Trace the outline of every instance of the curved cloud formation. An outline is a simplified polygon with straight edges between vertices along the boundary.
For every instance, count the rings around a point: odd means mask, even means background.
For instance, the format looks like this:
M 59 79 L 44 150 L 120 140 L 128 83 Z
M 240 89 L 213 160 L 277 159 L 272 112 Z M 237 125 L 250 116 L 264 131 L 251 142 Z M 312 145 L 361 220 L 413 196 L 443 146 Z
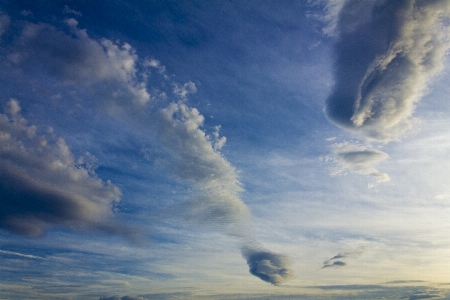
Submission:
M 412 116 L 415 105 L 425 93 L 428 81 L 443 68 L 444 57 L 450 46 L 448 35 L 448 24 L 450 12 L 450 2 L 446 0 L 433 0 L 365 1 L 349 0 L 341 9 L 336 29 L 339 35 L 335 48 L 336 58 L 334 74 L 336 82 L 333 90 L 327 101 L 326 112 L 330 119 L 343 128 L 360 133 L 368 139 L 385 142 L 399 138 L 413 126 L 415 120 Z
M 17 100 L 11 99 L 7 104 L 5 110 L 6 114 L 0 114 L 0 226 L 13 232 L 29 236 L 37 236 L 42 235 L 47 227 L 54 226 L 65 226 L 71 228 L 85 227 L 113 231 L 119 230 L 108 220 L 112 215 L 110 206 L 120 198 L 120 190 L 108 181 L 106 183 L 97 177 L 93 169 L 80 158 L 76 162 L 64 140 L 55 136 L 51 132 L 45 135 L 39 135 L 35 126 L 28 126 L 26 121 L 20 114 L 21 109 Z

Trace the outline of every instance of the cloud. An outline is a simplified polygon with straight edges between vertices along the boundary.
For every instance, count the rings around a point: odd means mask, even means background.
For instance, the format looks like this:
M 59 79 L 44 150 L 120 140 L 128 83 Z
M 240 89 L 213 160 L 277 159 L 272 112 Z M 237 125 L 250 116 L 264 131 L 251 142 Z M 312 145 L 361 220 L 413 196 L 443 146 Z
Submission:
M 342 267 L 347 265 L 347 263 L 342 261 L 332 261 L 334 262 L 327 264 L 323 264 L 325 265 L 321 268 L 324 269 L 322 268 L 333 267 Z
M 398 139 L 412 128 L 416 121 L 412 116 L 416 104 L 426 91 L 428 81 L 442 70 L 446 54 L 450 46 L 448 35 L 448 20 L 450 13 L 450 2 L 445 0 L 437 1 L 362 1 L 350 0 L 341 8 L 337 25 L 339 36 L 335 46 L 336 59 L 334 68 L 335 78 L 335 86 L 327 101 L 326 111 L 329 118 L 339 126 L 359 134 L 368 139 L 384 142 Z
M 126 296 L 121 297 L 116 295 L 115 296 L 107 297 L 100 297 L 99 300 L 147 300 L 147 298 L 140 297 Z
M 43 23 L 35 24 L 26 22 L 19 37 L 15 39 L 9 50 L 8 58 L 11 63 L 23 70 L 40 74 L 47 74 L 63 83 L 91 89 L 90 91 L 102 96 L 102 103 L 106 101 L 112 103 L 129 105 L 129 101 L 139 105 L 147 103 L 151 97 L 147 91 L 145 81 L 138 74 L 138 57 L 133 48 L 127 43 L 119 44 L 105 38 L 98 40 L 91 39 L 86 31 L 78 28 L 78 23 L 75 19 L 71 18 L 64 21 L 71 34 L 67 34 L 51 25 Z
M 388 174 L 379 172 L 374 166 L 380 162 L 386 160 L 389 156 L 385 153 L 379 150 L 374 149 L 367 146 L 352 144 L 346 142 L 332 145 L 333 160 L 340 166 L 331 173 L 334 175 L 339 174 L 347 170 L 360 174 L 374 177 L 378 183 L 381 182 L 385 182 L 390 180 Z M 373 187 L 375 185 L 370 183 L 369 187 Z
M 243 190 L 237 176 L 236 170 L 221 154 L 213 144 L 211 138 L 201 128 L 205 118 L 194 108 L 190 108 L 184 103 L 173 103 L 160 111 L 159 130 L 159 137 L 165 147 L 169 150 L 173 160 L 172 165 L 172 172 L 177 178 L 188 181 L 195 189 L 192 199 L 180 205 L 176 205 L 176 209 L 182 212 L 186 219 L 192 223 L 203 226 L 208 225 L 214 225 L 218 228 L 225 229 L 232 234 L 239 234 L 241 226 L 250 216 L 248 209 L 238 195 Z
M 77 16 L 82 16 L 82 13 L 78 11 L 72 9 L 67 5 L 65 5 L 64 8 L 63 13 L 68 14 L 73 14 Z
M 268 282 L 274 285 L 279 285 L 284 282 L 290 279 L 294 278 L 294 273 L 291 267 L 291 263 L 290 259 L 286 256 L 281 254 L 274 253 L 266 250 L 254 249 L 256 248 L 243 247 L 242 253 L 248 264 L 250 273 L 264 281 Z
M 2 228 L 12 232 L 28 236 L 41 236 L 48 227 L 59 226 L 64 226 L 75 229 L 84 228 L 93 228 L 108 231 L 119 231 L 111 220 L 112 215 L 111 206 L 120 199 L 121 191 L 109 181 L 104 182 L 98 178 L 93 169 L 85 167 L 82 160 L 76 161 L 70 151 L 64 140 L 49 132 L 45 134 L 39 134 L 36 127 L 27 125 L 27 121 L 20 115 L 21 108 L 17 100 L 11 99 L 5 107 L 5 114 L 0 114 L 0 223 Z
M 5 14 L 0 11 L 0 37 L 4 34 L 6 33 L 9 28 L 10 22 L 10 18 L 9 16 Z
M 321 269 L 327 268 L 329 267 L 333 267 L 337 268 L 338 267 L 342 267 L 347 265 L 347 263 L 339 259 L 355 257 L 359 257 L 365 250 L 366 249 L 363 245 L 355 250 L 351 251 L 346 251 L 338 254 L 327 260 L 323 263 L 323 267 Z
M 12 255 L 26 258 L 35 259 L 43 260 L 45 259 L 39 256 L 32 255 L 26 254 L 15 252 L 4 250 L 0 250 L 0 254 L 1 253 L 8 255 Z

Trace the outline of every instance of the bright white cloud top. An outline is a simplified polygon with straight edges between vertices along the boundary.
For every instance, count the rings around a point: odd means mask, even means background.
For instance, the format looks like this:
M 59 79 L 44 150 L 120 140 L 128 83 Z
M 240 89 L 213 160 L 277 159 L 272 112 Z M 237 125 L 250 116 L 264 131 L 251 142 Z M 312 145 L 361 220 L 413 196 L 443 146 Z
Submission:
M 0 208 L 0 294 L 7 299 L 272 299 L 299 298 L 303 299 L 446 298 L 450 293 L 449 186 L 450 152 L 448 92 L 448 66 L 450 5 L 448 1 L 305 1 L 247 2 L 159 1 L 37 2 L 5 0 L 0 5 Z

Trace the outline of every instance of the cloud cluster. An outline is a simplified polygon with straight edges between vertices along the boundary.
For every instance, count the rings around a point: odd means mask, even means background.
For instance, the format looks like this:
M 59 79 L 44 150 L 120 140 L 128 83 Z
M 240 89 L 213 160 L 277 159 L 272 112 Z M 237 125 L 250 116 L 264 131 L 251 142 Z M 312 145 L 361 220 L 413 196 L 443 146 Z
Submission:
M 412 128 L 415 120 L 412 116 L 415 105 L 425 93 L 429 80 L 441 70 L 450 44 L 448 37 L 448 29 L 450 10 L 450 2 L 446 0 L 426 1 L 403 0 L 399 1 L 367 1 L 349 0 L 341 9 L 336 29 L 339 35 L 335 48 L 336 59 L 334 70 L 336 83 L 327 101 L 327 114 L 331 120 L 341 127 L 358 133 L 369 139 L 385 142 L 397 139 Z
M 268 282 L 274 285 L 279 285 L 286 281 L 291 279 L 294 277 L 294 273 L 291 268 L 291 261 L 287 256 L 269 251 L 253 248 L 245 247 L 242 249 L 242 253 L 248 264 L 250 273 L 264 281 Z
M 111 207 L 113 203 L 119 200 L 121 194 L 119 189 L 110 182 L 104 182 L 96 176 L 95 171 L 87 166 L 82 159 L 75 160 L 64 140 L 56 136 L 50 131 L 46 134 L 39 134 L 36 127 L 27 125 L 27 121 L 20 114 L 21 108 L 17 100 L 11 99 L 5 107 L 5 114 L 0 114 L 0 223 L 1 227 L 16 233 L 31 236 L 37 236 L 42 235 L 47 227 L 56 226 L 65 226 L 71 228 L 93 228 L 111 231 L 118 230 L 110 220 L 112 216 Z
M 385 160 L 389 157 L 388 154 L 376 149 L 366 146 L 349 143 L 345 142 L 332 145 L 333 160 L 337 163 L 339 167 L 333 171 L 334 175 L 341 173 L 346 170 L 350 170 L 359 174 L 371 176 L 375 178 L 377 182 L 385 182 L 390 180 L 388 174 L 379 172 L 375 167 L 375 165 Z M 369 187 L 373 187 L 375 184 L 369 184 Z

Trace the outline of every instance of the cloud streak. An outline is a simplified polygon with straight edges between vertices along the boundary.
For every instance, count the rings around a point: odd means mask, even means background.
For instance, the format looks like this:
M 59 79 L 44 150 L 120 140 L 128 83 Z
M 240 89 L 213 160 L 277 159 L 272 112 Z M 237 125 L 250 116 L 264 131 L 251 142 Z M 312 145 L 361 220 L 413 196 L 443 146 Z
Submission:
M 384 142 L 398 139 L 412 128 L 416 120 L 412 116 L 415 105 L 426 91 L 428 81 L 442 70 L 446 54 L 450 46 L 448 35 L 448 17 L 450 13 L 450 4 L 447 0 L 437 1 L 374 1 L 364 2 L 351 0 L 346 3 L 340 12 L 337 27 L 339 36 L 335 46 L 336 60 L 334 70 L 336 83 L 327 101 L 326 111 L 329 118 L 340 127 L 360 134 L 367 139 Z

